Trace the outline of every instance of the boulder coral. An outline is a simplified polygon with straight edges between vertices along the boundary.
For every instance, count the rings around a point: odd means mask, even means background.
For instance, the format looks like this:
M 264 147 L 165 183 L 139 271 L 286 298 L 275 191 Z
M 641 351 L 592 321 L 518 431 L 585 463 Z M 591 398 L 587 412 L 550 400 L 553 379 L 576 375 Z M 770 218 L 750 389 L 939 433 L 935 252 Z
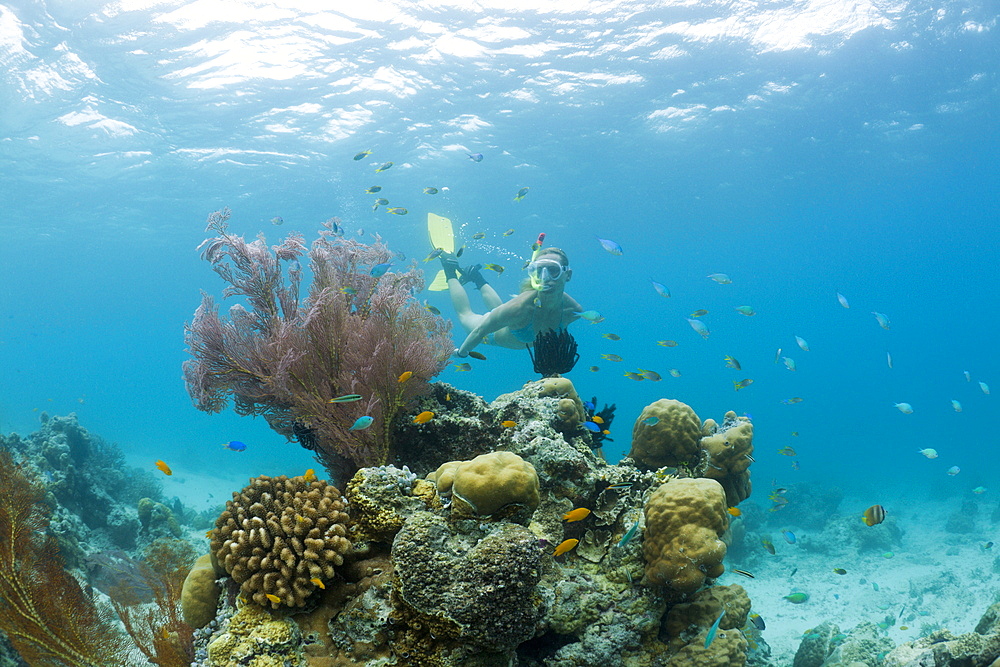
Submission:
M 719 577 L 725 570 L 722 561 L 726 553 L 726 544 L 720 539 L 728 525 L 725 494 L 721 485 L 713 479 L 672 479 L 658 488 L 650 497 L 645 506 L 646 529 L 643 546 L 646 564 L 645 573 L 647 581 L 655 585 L 665 585 L 681 593 L 693 593 L 709 578 Z
M 539 397 L 554 397 L 558 399 L 556 410 L 556 421 L 555 425 L 557 430 L 571 432 L 577 430 L 585 420 L 585 412 L 583 404 L 575 388 L 569 379 L 561 377 L 543 378 L 537 382 Z
M 455 467 L 453 481 L 451 485 L 453 512 L 466 515 L 473 514 L 483 517 L 493 515 L 512 504 L 522 508 L 530 515 L 540 502 L 538 476 L 533 465 L 512 452 L 498 451 L 478 456 Z M 442 484 L 450 472 L 447 467 L 442 466 Z
M 752 462 L 753 444 L 753 425 L 747 417 L 738 417 L 735 412 L 730 411 L 725 414 L 722 426 L 716 424 L 715 420 L 707 419 L 702 429 L 706 434 L 701 440 L 701 444 L 707 455 L 702 476 L 718 481 L 725 491 L 728 505 L 734 506 L 748 497 L 751 492 L 751 485 L 749 467 Z
M 181 590 L 181 608 L 184 621 L 194 628 L 201 628 L 209 624 L 216 615 L 218 600 L 221 589 L 216 582 L 216 573 L 212 563 L 211 554 L 206 554 L 199 557 L 185 579 Z
M 648 469 L 655 469 L 667 466 L 681 466 L 692 467 L 702 460 L 702 451 L 701 440 L 703 433 L 701 421 L 692 408 L 683 402 L 671 399 L 660 399 L 645 407 L 633 426 L 632 447 L 629 456 L 638 464 Z
M 241 588 L 242 596 L 260 605 L 273 607 L 301 607 L 318 586 L 314 581 L 330 580 L 352 544 L 346 539 L 348 517 L 345 503 L 338 489 L 324 481 L 314 479 L 260 476 L 251 480 L 249 485 L 232 496 L 211 532 L 211 549 L 218 562 Z

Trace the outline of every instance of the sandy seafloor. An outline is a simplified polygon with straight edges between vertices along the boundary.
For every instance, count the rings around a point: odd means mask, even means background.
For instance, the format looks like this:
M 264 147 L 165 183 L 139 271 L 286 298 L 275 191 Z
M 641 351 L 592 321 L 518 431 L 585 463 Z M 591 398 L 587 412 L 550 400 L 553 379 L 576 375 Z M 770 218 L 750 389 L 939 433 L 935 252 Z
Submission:
M 861 622 L 877 623 L 891 617 L 895 621 L 886 631 L 896 645 L 945 627 L 956 635 L 972 631 L 1000 589 L 1000 575 L 994 571 L 994 561 L 1000 554 L 1000 544 L 985 550 L 982 546 L 993 539 L 988 516 L 996 502 L 983 496 L 974 532 L 958 535 L 944 530 L 950 516 L 961 510 L 963 497 L 928 500 L 915 492 L 911 497 L 895 497 L 889 515 L 902 532 L 902 542 L 887 559 L 886 552 L 857 553 L 856 549 L 790 523 L 776 528 L 770 524 L 764 531 L 772 537 L 776 551 L 772 557 L 759 544 L 759 532 L 748 530 L 743 552 L 734 549 L 726 559 L 727 573 L 716 582 L 720 584 L 740 583 L 748 592 L 755 611 L 765 619 L 764 639 L 770 647 L 772 665 L 790 666 L 804 634 L 824 621 L 835 623 L 845 634 Z M 200 511 L 227 501 L 246 481 L 201 474 L 186 473 L 165 483 L 165 494 L 177 496 L 188 506 Z M 831 522 L 861 522 L 861 511 L 869 504 L 860 497 L 845 496 Z M 783 597 L 794 591 L 808 592 L 809 601 L 799 604 L 788 603 Z M 743 501 L 769 507 L 765 490 Z M 790 530 L 797 536 L 795 545 L 782 540 L 780 530 Z M 736 567 L 754 573 L 753 580 L 730 571 Z M 846 575 L 835 574 L 834 567 L 848 570 Z

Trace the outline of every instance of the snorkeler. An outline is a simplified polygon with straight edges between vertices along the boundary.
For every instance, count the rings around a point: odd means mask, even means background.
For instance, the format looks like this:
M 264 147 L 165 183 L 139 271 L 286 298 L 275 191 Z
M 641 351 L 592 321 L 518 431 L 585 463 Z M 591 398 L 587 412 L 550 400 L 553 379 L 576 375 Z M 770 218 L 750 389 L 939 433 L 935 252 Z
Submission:
M 521 292 L 505 303 L 483 277 L 476 266 L 461 270 L 455 257 L 450 254 L 440 256 L 451 299 L 463 328 L 469 333 L 462 345 L 454 351 L 457 356 L 464 357 L 481 342 L 513 349 L 525 349 L 532 344 L 539 333 L 564 330 L 569 323 L 579 318 L 583 308 L 563 290 L 573 275 L 566 255 L 560 248 L 551 247 L 537 250 L 527 268 L 529 275 L 522 285 Z M 492 310 L 484 314 L 474 313 L 461 276 L 467 282 L 473 282 L 479 289 L 485 304 Z

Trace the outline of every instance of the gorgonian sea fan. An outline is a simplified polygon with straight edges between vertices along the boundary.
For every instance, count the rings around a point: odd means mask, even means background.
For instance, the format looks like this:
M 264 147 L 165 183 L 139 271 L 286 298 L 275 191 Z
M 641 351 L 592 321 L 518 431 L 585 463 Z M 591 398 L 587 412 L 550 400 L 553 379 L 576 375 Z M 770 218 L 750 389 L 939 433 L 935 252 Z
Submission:
M 413 261 L 404 271 L 391 271 L 380 276 L 371 275 L 372 266 L 390 261 L 394 257 L 379 237 L 370 245 L 334 234 L 335 220 L 328 221 L 307 252 L 303 236 L 293 234 L 269 249 L 263 236 L 251 242 L 228 232 L 229 210 L 211 214 L 207 229 L 218 234 L 201 244 L 202 255 L 227 284 L 223 298 L 244 297 L 222 316 L 214 299 L 205 293 L 192 321 L 184 329 L 191 358 L 183 364 L 188 392 L 198 409 L 218 413 L 232 400 L 238 414 L 263 416 L 274 430 L 311 448 L 331 474 L 340 477 L 360 467 L 385 464 L 391 456 L 393 423 L 416 396 L 429 392 L 428 381 L 444 368 L 452 350 L 449 322 L 426 311 L 413 296 L 423 288 L 423 277 Z M 299 290 L 303 273 L 299 260 L 307 255 L 312 279 L 307 298 L 300 301 Z M 374 417 L 372 427 L 351 432 L 350 428 L 362 414 Z M 362 401 L 330 404 L 332 398 L 347 394 L 361 394 Z M 402 384 L 397 378 L 408 370 L 413 376 Z

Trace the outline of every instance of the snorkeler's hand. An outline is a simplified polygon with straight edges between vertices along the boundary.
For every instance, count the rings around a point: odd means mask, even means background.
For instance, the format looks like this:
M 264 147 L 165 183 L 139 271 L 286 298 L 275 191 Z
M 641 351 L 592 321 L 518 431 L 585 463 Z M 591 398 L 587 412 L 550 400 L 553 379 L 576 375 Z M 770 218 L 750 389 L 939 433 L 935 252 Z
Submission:
M 468 353 L 462 353 L 460 349 L 456 347 L 453 353 L 455 357 L 456 356 L 460 358 L 464 358 L 469 356 Z

